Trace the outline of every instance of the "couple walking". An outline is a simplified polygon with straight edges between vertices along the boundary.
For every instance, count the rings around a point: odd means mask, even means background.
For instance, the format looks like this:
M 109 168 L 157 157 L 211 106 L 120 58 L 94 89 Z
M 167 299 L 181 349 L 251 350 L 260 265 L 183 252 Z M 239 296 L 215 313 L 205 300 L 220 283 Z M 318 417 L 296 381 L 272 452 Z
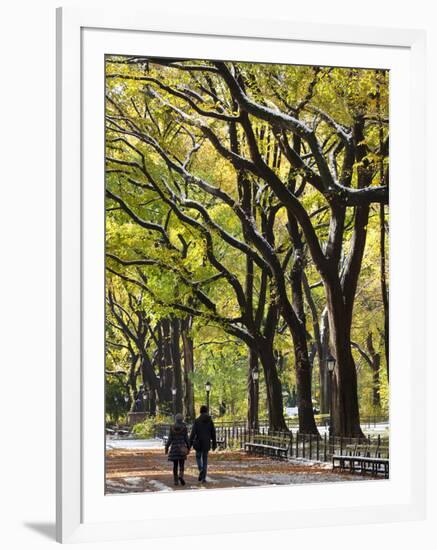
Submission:
M 202 405 L 200 408 L 200 416 L 194 421 L 190 435 L 188 439 L 188 431 L 181 414 L 175 414 L 175 424 L 171 427 L 168 439 L 165 448 L 165 453 L 168 454 L 168 460 L 173 462 L 173 467 L 174 485 L 185 485 L 184 474 L 185 461 L 192 446 L 195 450 L 196 454 L 196 460 L 199 472 L 198 481 L 206 482 L 208 459 L 208 453 L 212 446 L 213 451 L 217 448 L 215 426 L 206 406 Z

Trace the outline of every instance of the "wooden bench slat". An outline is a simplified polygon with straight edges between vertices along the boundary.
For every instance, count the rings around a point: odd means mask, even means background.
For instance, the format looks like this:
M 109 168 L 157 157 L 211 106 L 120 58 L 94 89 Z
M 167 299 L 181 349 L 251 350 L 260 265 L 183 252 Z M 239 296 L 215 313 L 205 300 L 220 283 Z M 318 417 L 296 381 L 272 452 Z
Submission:
M 288 452 L 288 447 L 282 447 L 260 443 L 250 442 L 246 442 L 244 445 L 244 449 L 249 452 L 254 452 L 258 451 L 263 455 L 267 454 L 269 456 L 276 458 L 287 458 Z
M 355 472 L 359 470 L 362 475 L 368 472 L 376 475 L 382 472 L 387 479 L 389 475 L 389 458 L 376 456 L 379 452 L 379 448 L 378 446 L 374 453 L 375 456 L 370 456 L 370 451 L 368 447 L 367 450 L 368 456 L 363 456 L 358 452 L 357 448 L 356 446 L 354 454 L 346 455 L 343 454 L 339 455 L 333 455 L 332 462 L 333 469 L 348 470 L 351 472 Z

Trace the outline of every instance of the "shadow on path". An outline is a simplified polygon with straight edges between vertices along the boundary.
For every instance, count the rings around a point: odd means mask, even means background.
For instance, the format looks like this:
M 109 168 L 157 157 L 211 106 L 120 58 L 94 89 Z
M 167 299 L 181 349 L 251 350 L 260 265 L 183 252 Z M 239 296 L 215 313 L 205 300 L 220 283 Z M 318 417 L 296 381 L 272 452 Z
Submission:
M 56 527 L 55 523 L 35 522 L 24 522 L 24 526 L 29 529 L 34 531 L 40 534 L 46 538 L 52 540 L 56 541 Z

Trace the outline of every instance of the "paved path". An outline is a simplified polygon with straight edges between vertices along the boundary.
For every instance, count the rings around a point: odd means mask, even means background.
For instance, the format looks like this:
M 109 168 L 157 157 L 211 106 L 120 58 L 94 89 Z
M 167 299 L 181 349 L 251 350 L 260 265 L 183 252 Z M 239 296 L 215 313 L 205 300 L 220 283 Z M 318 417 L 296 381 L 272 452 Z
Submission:
M 106 454 L 107 476 L 106 490 L 107 494 L 158 491 L 191 490 L 207 490 L 215 488 L 223 488 L 329 482 L 350 481 L 358 481 L 366 478 L 356 475 L 333 473 L 328 465 L 273 460 L 268 458 L 252 456 L 240 451 L 226 451 L 210 453 L 207 483 L 203 484 L 197 481 L 198 474 L 193 453 L 190 454 L 186 463 L 185 478 L 187 485 L 183 487 L 173 485 L 172 463 L 168 461 L 162 448 L 108 449 Z
M 161 439 L 112 439 L 106 438 L 106 448 L 109 449 L 163 449 L 163 443 Z

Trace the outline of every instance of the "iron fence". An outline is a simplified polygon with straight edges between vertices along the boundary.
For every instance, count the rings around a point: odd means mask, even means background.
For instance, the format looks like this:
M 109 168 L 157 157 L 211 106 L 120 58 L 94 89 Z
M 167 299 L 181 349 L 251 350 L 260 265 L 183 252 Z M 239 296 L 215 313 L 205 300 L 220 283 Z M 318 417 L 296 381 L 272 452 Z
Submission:
M 332 462 L 332 455 L 350 453 L 352 447 L 358 444 L 365 445 L 370 449 L 379 449 L 380 455 L 389 456 L 389 438 L 380 434 L 369 435 L 364 438 L 358 438 L 338 436 L 329 436 L 326 432 L 322 436 L 315 434 L 305 434 L 291 431 L 274 431 L 265 426 L 261 426 L 255 430 L 235 423 L 231 425 L 216 425 L 216 436 L 219 448 L 245 450 L 245 443 L 258 443 L 264 445 L 271 445 L 287 449 L 286 458 L 323 462 Z M 156 424 L 155 429 L 155 437 L 162 439 L 168 436 L 171 424 Z

